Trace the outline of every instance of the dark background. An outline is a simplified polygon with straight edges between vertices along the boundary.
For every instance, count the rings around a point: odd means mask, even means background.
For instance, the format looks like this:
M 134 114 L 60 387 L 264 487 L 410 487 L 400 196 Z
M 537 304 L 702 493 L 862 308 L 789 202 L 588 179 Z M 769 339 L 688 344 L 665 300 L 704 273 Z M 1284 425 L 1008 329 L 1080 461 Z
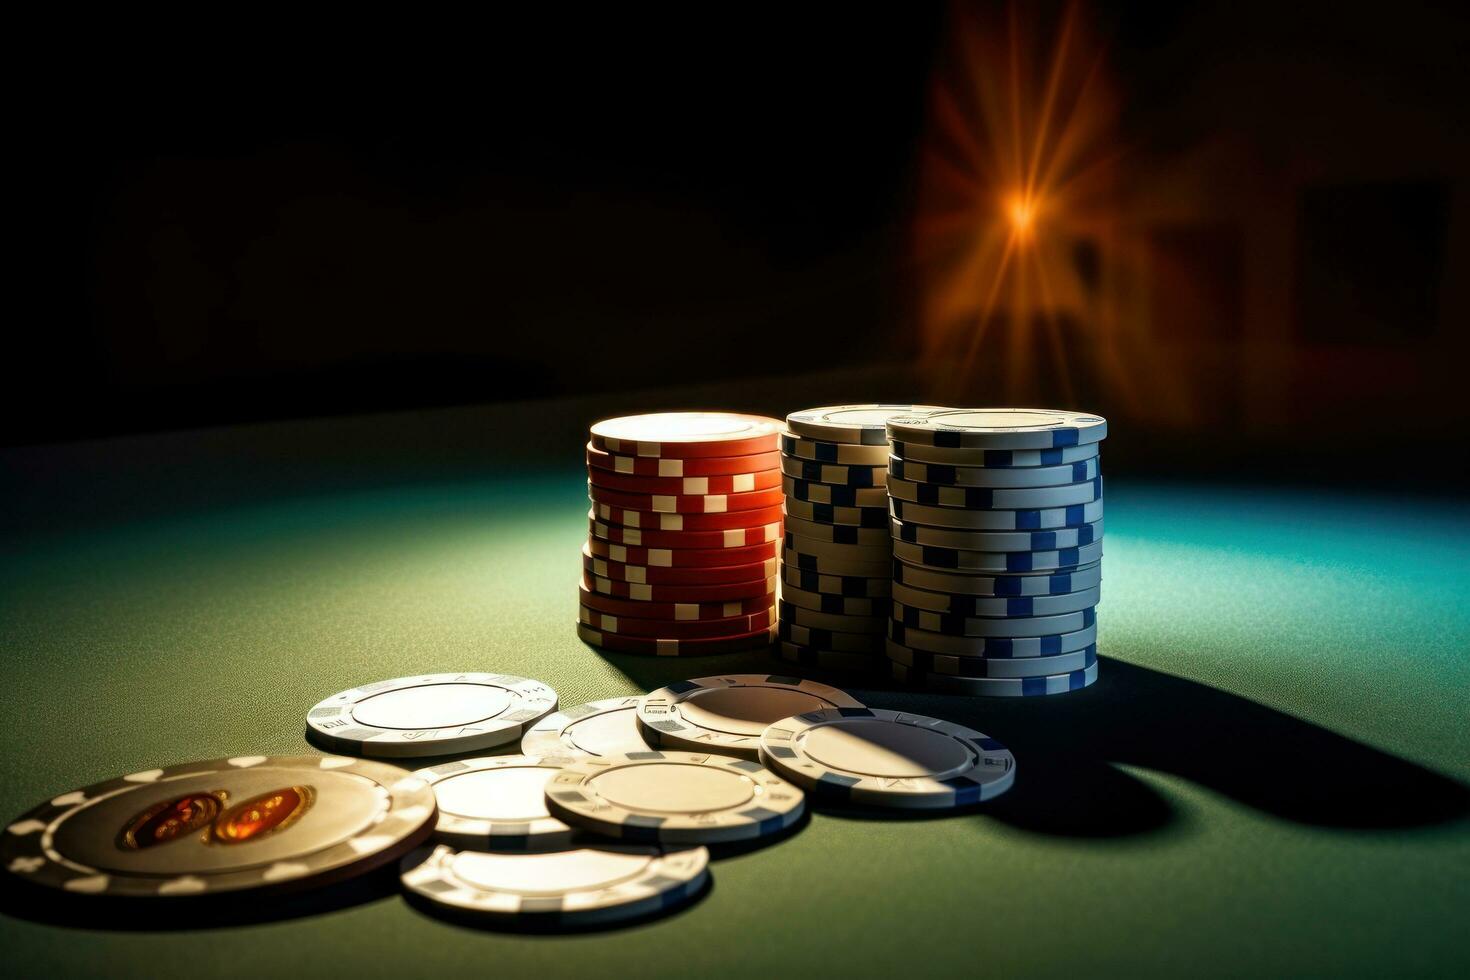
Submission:
M 38 28 L 19 126 L 17 302 L 9 319 L 1 441 L 12 445 L 259 420 L 641 389 L 918 360 L 925 279 L 915 267 L 913 226 L 933 87 L 954 75 L 955 20 L 997 8 L 910 4 L 889 8 L 747 8 L 602 13 L 568 10 L 479 21 L 91 23 L 81 39 Z M 1412 3 L 1370 7 L 1209 4 L 1082 6 L 1116 92 L 1128 187 L 1157 188 L 1188 174 L 1193 186 L 1162 209 L 1125 194 L 1155 254 L 1145 319 L 1171 327 L 1172 368 L 1197 402 L 1163 407 L 1148 386 L 1081 385 L 1075 400 L 1163 434 L 1269 440 L 1298 425 L 1342 437 L 1342 414 L 1381 404 L 1364 427 L 1368 438 L 1452 439 L 1468 416 L 1455 382 L 1468 347 L 1470 117 L 1464 15 Z M 1061 7 L 1026 5 L 1041 50 Z M 1042 377 L 1020 388 L 1042 402 L 1062 401 Z M 1075 357 L 1085 367 L 1096 353 L 1079 340 Z

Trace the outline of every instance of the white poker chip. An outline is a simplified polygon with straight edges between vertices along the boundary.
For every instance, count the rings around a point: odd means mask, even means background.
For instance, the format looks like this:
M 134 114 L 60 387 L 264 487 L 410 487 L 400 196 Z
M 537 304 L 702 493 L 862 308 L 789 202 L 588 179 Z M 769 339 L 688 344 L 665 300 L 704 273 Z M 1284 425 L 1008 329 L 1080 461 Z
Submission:
M 786 426 L 792 433 L 817 441 L 866 445 L 887 445 L 886 422 L 895 417 L 922 417 L 932 413 L 952 411 L 940 406 L 874 403 L 822 407 L 791 413 L 786 418 Z
M 596 757 L 645 751 L 650 747 L 642 736 L 636 718 L 640 696 L 630 696 L 597 700 L 553 713 L 541 719 L 522 736 L 521 749 L 525 754 L 582 757 Z
M 444 755 L 487 748 L 518 739 L 525 729 L 557 707 L 557 692 L 540 681 L 498 673 L 448 673 L 397 678 L 370 684 L 336 694 L 316 704 L 306 715 L 309 734 L 332 750 L 379 757 L 400 757 Z
M 414 775 L 428 783 L 434 791 L 439 813 L 435 833 L 442 839 L 483 848 L 517 850 L 562 848 L 573 842 L 574 830 L 548 813 L 545 806 L 545 785 L 571 757 L 515 755 L 477 758 L 450 762 L 416 771 Z
M 401 864 L 401 882 L 409 896 L 433 909 L 491 920 L 502 918 L 524 924 L 590 925 L 632 919 L 675 908 L 698 896 L 708 881 L 708 852 L 704 847 L 666 848 L 657 846 L 611 844 L 545 853 L 494 853 L 456 850 L 444 845 L 410 854 Z
M 1013 755 L 994 739 L 971 729 L 932 717 L 880 709 L 829 709 L 787 718 L 770 726 L 760 739 L 761 758 L 774 770 L 809 791 L 815 799 L 884 807 L 935 809 L 955 808 L 991 799 L 1009 789 L 1015 780 L 1016 763 Z
M 921 413 L 891 418 L 887 424 L 887 435 L 893 442 L 922 444 L 951 448 L 1030 450 L 1060 448 L 1101 442 L 1107 435 L 1107 421 L 1098 415 L 1046 409 L 1020 408 L 977 408 Z
M 642 697 L 637 708 L 638 725 L 646 741 L 660 748 L 715 752 L 752 759 L 759 758 L 759 737 L 772 722 L 800 713 L 835 707 L 861 708 L 863 704 L 843 691 L 825 684 L 795 677 L 760 674 L 737 674 L 696 678 L 672 684 Z
M 701 753 L 652 751 L 578 761 L 568 765 L 546 786 L 547 810 L 567 823 L 609 837 L 627 841 L 682 844 L 721 843 L 749 840 L 776 833 L 794 824 L 804 812 L 805 798 L 801 790 L 751 759 Z

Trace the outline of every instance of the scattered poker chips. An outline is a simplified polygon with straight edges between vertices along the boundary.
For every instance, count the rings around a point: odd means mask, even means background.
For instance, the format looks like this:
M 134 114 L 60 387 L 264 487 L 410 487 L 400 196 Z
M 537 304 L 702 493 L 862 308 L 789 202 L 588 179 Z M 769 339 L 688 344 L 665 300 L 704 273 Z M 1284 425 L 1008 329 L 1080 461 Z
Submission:
M 594 423 L 585 451 L 588 473 L 589 535 L 584 548 L 577 632 L 584 642 L 615 652 L 670 656 L 728 653 L 770 646 L 775 636 L 783 492 L 778 420 L 732 413 L 690 412 L 621 417 Z
M 805 799 L 801 790 L 754 761 L 727 755 L 653 750 L 568 763 L 547 785 L 546 798 L 549 811 L 566 822 L 603 836 L 630 842 L 674 844 L 730 843 L 768 836 L 790 827 L 804 813 Z
M 450 754 L 492 747 L 518 739 L 526 727 L 558 707 L 557 692 L 539 681 L 511 675 L 487 673 L 459 673 L 404 677 L 363 685 L 322 700 L 307 712 L 307 729 L 316 741 L 335 751 L 378 757 L 407 757 Z
M 890 442 L 888 489 L 893 558 L 890 614 L 884 651 L 894 680 L 945 693 L 988 696 L 1022 696 L 1064 693 L 1090 685 L 1097 677 L 1095 608 L 1099 604 L 1103 547 L 1103 480 L 1098 446 L 1106 435 L 1106 420 L 1095 415 L 1049 410 L 1005 408 L 947 410 L 892 417 L 885 426 Z
M 812 795 L 814 799 L 881 807 L 916 809 L 952 809 L 994 798 L 1012 786 L 1016 770 L 1016 760 L 1005 747 L 982 733 L 943 720 L 909 713 L 875 709 L 829 709 L 805 713 L 773 723 L 759 738 L 760 758 L 771 768 Z
M 781 438 L 785 522 L 780 615 L 784 631 L 778 655 L 789 663 L 886 675 L 887 665 L 881 654 L 893 555 L 889 509 L 887 420 L 896 417 L 918 417 L 947 410 L 937 406 L 868 404 L 821 407 L 789 414 Z
M 693 751 L 716 751 L 756 760 L 760 736 L 771 722 L 796 714 L 833 707 L 862 707 L 861 703 L 843 691 L 814 681 L 771 675 L 737 674 L 688 680 L 652 692 L 639 700 L 636 715 L 639 729 L 647 742 L 660 748 Z
M 436 813 L 434 793 L 423 779 L 388 764 L 337 756 L 291 757 L 240 756 L 143 771 L 54 797 L 13 821 L 0 839 L 0 862 L 22 881 L 76 895 L 164 899 L 253 890 L 293 890 L 360 875 L 400 857 L 429 837 Z

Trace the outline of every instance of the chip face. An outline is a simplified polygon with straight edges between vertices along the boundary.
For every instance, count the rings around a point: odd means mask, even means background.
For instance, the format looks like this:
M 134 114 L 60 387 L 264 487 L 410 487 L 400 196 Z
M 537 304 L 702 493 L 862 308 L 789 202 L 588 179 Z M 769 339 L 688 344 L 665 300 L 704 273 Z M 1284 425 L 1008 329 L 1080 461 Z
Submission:
M 577 757 L 597 757 L 643 751 L 649 749 L 637 726 L 636 711 L 640 697 L 632 696 L 594 701 L 548 715 L 522 736 L 521 750 L 530 755 L 559 755 Z
M 767 453 L 777 449 L 781 423 L 777 420 L 765 417 L 721 412 L 681 412 L 619 417 L 597 422 L 590 427 L 591 443 L 595 448 L 611 454 L 635 457 L 673 458 L 726 457 Z
M 582 924 L 622 921 L 678 907 L 697 896 L 708 882 L 708 851 L 702 847 L 677 848 L 611 844 L 539 854 L 509 854 L 461 851 L 443 845 L 409 855 L 402 863 L 401 882 L 410 896 L 431 906 L 486 917 Z
M 1010 788 L 1015 778 L 1016 760 L 1004 746 L 980 732 L 936 718 L 880 709 L 829 709 L 792 717 L 773 724 L 760 736 L 761 757 L 769 766 L 819 798 L 882 807 L 933 809 L 955 808 L 991 799 Z
M 985 449 L 1041 450 L 1097 443 L 1107 436 L 1107 424 L 1104 418 L 1091 414 L 1045 409 L 1021 408 L 982 408 L 953 410 L 894 417 L 887 422 L 887 434 L 893 441 L 918 443 L 944 447 Z
M 0 841 L 0 859 L 11 873 L 26 881 L 75 894 L 151 897 L 185 896 L 250 889 L 285 889 L 355 876 L 391 861 L 421 843 L 431 832 L 436 811 L 433 792 L 423 780 L 390 765 L 341 757 L 277 757 L 251 756 L 197 762 L 129 775 L 58 796 L 11 823 Z
M 335 750 L 380 757 L 405 757 L 450 754 L 495 746 L 517 739 L 528 726 L 557 707 L 557 692 L 539 681 L 511 675 L 486 673 L 459 673 L 396 678 L 348 690 L 321 701 L 307 713 L 308 733 Z
M 507 755 L 454 761 L 416 771 L 414 775 L 431 785 L 440 811 L 434 833 L 440 838 L 475 846 L 507 850 L 541 850 L 564 847 L 573 842 L 573 829 L 550 815 L 545 806 L 545 786 L 570 757 L 527 755 Z
M 649 744 L 664 748 L 719 753 L 753 759 L 759 758 L 759 737 L 769 724 L 794 714 L 835 707 L 862 707 L 861 702 L 835 687 L 796 677 L 759 674 L 736 674 L 696 678 L 673 684 L 642 697 L 637 710 L 638 727 Z
M 789 414 L 786 419 L 787 428 L 793 433 L 811 440 L 864 445 L 887 445 L 886 423 L 894 417 L 922 417 L 932 413 L 952 411 L 939 406 L 871 403 L 864 404 L 820 407 Z
M 566 766 L 547 786 L 547 810 L 564 821 L 606 836 L 627 841 L 687 844 L 749 840 L 772 834 L 792 825 L 803 814 L 805 799 L 800 789 L 753 761 L 732 756 L 652 751 L 584 760 Z

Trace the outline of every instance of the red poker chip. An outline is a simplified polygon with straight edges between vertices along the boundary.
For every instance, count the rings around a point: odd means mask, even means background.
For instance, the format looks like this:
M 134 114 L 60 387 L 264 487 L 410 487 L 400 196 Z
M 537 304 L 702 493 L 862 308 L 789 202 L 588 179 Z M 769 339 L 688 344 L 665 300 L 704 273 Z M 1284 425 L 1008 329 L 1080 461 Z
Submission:
M 663 413 L 605 419 L 591 425 L 590 436 L 593 446 L 610 454 L 640 457 L 669 458 L 729 457 L 771 452 L 779 448 L 779 435 L 785 425 L 779 420 L 762 416 L 714 412 L 687 412 L 683 413 Z
M 589 498 L 598 503 L 656 513 L 707 514 L 762 509 L 780 505 L 785 498 L 783 491 L 777 488 L 745 493 L 690 495 L 628 493 L 610 490 L 588 482 Z
M 775 637 L 775 628 L 770 628 L 737 636 L 700 639 L 656 639 L 623 635 L 597 630 L 578 622 L 578 635 L 584 642 L 615 652 L 634 653 L 661 656 L 696 656 L 728 653 L 769 647 Z
M 726 619 L 753 614 L 770 608 L 777 603 L 777 594 L 773 591 L 764 595 L 721 602 L 662 602 L 617 598 L 589 590 L 586 586 L 579 583 L 579 602 L 581 606 L 620 617 L 672 621 L 677 622 Z
M 635 619 L 608 614 L 582 606 L 579 611 L 580 622 L 599 631 L 624 636 L 654 639 L 708 639 L 747 635 L 758 630 L 768 630 L 777 622 L 777 614 L 774 607 L 759 612 L 725 619 L 694 621 L 680 621 Z
M 665 459 L 612 454 L 589 443 L 585 447 L 586 462 L 589 467 L 627 475 L 663 477 L 685 477 L 753 473 L 775 468 L 781 466 L 781 453 L 767 452 L 743 455 L 700 457 L 685 459 Z
M 751 510 L 739 510 L 722 513 L 682 514 L 656 513 L 648 510 L 594 502 L 593 511 L 600 521 L 636 529 L 672 531 L 680 530 L 703 531 L 758 527 L 781 521 L 784 514 L 780 506 L 764 507 Z
M 623 563 L 597 557 L 584 544 L 583 553 L 583 570 L 594 576 L 613 580 L 646 584 L 689 586 L 761 581 L 777 575 L 780 561 L 775 557 L 747 564 L 686 568 L 667 568 Z
M 584 571 L 582 582 L 584 588 L 611 597 L 668 603 L 712 603 L 766 596 L 776 591 L 778 582 L 775 576 L 765 580 L 698 586 L 679 586 L 629 582 L 594 576 Z
M 643 548 L 694 549 L 739 548 L 783 540 L 783 525 L 778 522 L 751 528 L 733 528 L 728 530 L 698 531 L 665 531 L 630 528 L 598 521 L 594 511 L 589 511 L 589 535 L 611 543 Z
M 620 492 L 656 495 L 702 496 L 728 494 L 741 494 L 782 487 L 782 472 L 778 469 L 727 475 L 688 477 L 672 477 L 624 475 L 589 467 L 589 480 L 596 487 Z
M 776 558 L 781 546 L 779 540 L 741 548 L 697 549 L 664 549 L 626 546 L 607 542 L 593 536 L 586 543 L 592 555 L 623 564 L 667 568 L 703 568 L 756 563 Z

